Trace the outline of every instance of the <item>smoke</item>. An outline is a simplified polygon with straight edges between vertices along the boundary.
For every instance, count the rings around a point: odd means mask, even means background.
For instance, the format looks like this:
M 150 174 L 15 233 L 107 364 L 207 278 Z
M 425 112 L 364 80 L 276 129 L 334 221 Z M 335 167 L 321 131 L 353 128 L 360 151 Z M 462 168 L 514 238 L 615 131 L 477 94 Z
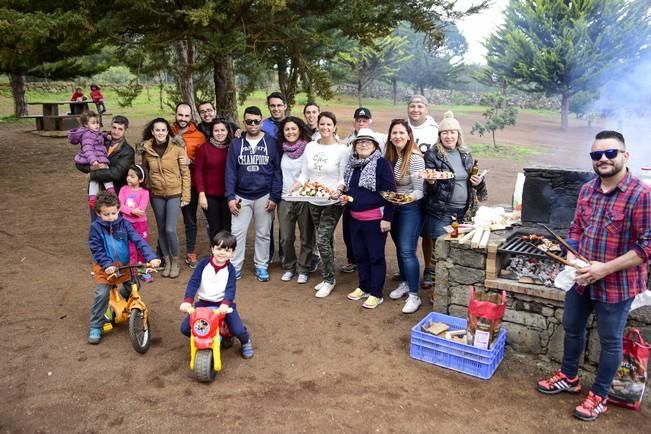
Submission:
M 645 57 L 633 67 L 614 77 L 601 89 L 600 98 L 594 103 L 589 111 L 602 117 L 599 122 L 600 127 L 619 131 L 624 135 L 630 156 L 628 166 L 634 174 L 639 175 L 641 167 L 651 167 L 651 148 L 650 144 L 651 130 L 651 54 L 648 49 Z

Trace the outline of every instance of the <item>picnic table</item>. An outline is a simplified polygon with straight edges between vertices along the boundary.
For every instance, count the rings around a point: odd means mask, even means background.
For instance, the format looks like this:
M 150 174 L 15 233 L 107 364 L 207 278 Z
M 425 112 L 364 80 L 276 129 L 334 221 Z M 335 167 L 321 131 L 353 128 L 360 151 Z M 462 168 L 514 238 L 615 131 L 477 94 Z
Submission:
M 80 114 L 88 110 L 88 104 L 93 101 L 52 101 L 28 102 L 27 105 L 38 105 L 42 106 L 42 115 L 29 115 L 23 117 L 35 119 L 36 131 L 64 131 L 79 126 L 78 119 Z M 67 107 L 60 112 L 59 106 Z M 110 115 L 108 112 L 102 115 Z

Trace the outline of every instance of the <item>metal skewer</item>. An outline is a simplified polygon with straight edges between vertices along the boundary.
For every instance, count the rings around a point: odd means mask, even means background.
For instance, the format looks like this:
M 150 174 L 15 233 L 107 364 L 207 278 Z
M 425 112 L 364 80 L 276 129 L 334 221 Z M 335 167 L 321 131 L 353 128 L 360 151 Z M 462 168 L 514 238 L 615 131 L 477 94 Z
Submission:
M 542 223 L 539 223 L 542 227 L 548 231 L 556 240 L 564 246 L 567 250 L 575 255 L 575 257 L 589 264 L 590 261 L 569 245 L 563 238 L 558 235 L 551 229 L 546 225 Z

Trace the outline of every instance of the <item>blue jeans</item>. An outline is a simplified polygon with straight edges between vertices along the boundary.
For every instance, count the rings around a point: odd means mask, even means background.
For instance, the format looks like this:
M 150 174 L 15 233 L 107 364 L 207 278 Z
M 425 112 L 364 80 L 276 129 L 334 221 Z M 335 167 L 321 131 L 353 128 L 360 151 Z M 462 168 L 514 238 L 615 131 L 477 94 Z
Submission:
M 394 214 L 394 219 L 392 225 L 391 233 L 396 249 L 401 282 L 407 282 L 411 293 L 417 294 L 419 288 L 420 271 L 419 262 L 416 253 L 418 242 L 418 238 L 421 232 L 423 224 L 423 217 L 422 210 L 419 204 L 416 202 L 396 207 Z
M 605 303 L 591 299 L 587 288 L 582 296 L 575 291 L 576 285 L 566 293 L 563 318 L 564 338 L 564 351 L 561 372 L 572 379 L 578 374 L 579 362 L 584 352 L 586 336 L 586 327 L 589 315 L 594 311 L 595 313 L 601 349 L 595 381 L 591 389 L 593 393 L 602 397 L 606 397 L 615 374 L 622 360 L 622 344 L 623 334 L 633 297 L 620 303 Z
M 446 208 L 439 218 L 426 213 L 425 225 L 425 229 L 424 233 L 430 236 L 434 243 L 438 238 L 447 232 L 442 228 L 451 224 L 451 216 L 455 216 L 460 224 L 463 220 L 464 214 L 464 208 Z
M 236 305 L 234 302 L 230 307 L 234 310 L 225 316 L 225 321 L 231 333 L 240 340 L 241 344 L 249 343 L 250 337 L 247 329 L 242 322 L 236 309 Z M 181 324 L 180 329 L 181 333 L 188 337 L 192 336 L 189 322 L 189 315 L 186 316 Z M 221 303 L 208 302 L 201 300 L 197 300 L 194 305 L 194 307 L 218 307 Z

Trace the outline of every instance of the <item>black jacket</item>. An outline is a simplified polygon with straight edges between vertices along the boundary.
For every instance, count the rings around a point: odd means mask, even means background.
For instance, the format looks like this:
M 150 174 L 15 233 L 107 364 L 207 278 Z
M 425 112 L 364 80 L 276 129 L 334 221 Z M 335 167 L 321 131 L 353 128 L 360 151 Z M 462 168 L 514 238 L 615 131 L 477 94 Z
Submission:
M 427 213 L 435 217 L 443 217 L 446 213 L 446 209 L 450 207 L 450 201 L 454 192 L 455 184 L 454 178 L 447 180 L 437 180 L 433 185 L 425 181 L 425 200 Z M 464 209 L 464 213 L 470 208 L 476 206 L 476 200 L 482 201 L 486 199 L 487 193 L 485 179 L 475 188 L 470 182 L 470 175 L 474 160 L 470 152 L 464 149 L 459 149 L 462 163 L 468 175 L 468 198 Z M 443 158 L 436 146 L 432 146 L 424 155 L 425 164 L 426 168 L 433 169 L 440 171 L 446 171 L 455 172 L 447 160 Z
M 112 181 L 116 192 L 117 193 L 122 186 L 126 185 L 126 178 L 129 166 L 134 164 L 134 158 L 135 152 L 131 145 L 125 140 L 120 146 L 109 155 L 109 168 L 96 170 L 90 172 L 90 179 L 100 183 Z

